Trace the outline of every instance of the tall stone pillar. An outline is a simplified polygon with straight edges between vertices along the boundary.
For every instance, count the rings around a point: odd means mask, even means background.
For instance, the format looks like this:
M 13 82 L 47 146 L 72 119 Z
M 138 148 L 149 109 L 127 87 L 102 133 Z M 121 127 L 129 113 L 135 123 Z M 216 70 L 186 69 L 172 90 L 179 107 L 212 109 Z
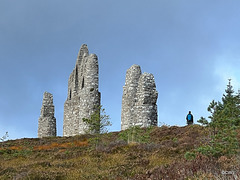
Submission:
M 98 91 L 99 77 L 98 57 L 94 54 L 89 54 L 88 48 L 86 44 L 83 44 L 80 49 L 77 58 L 75 67 L 70 75 L 68 82 L 68 95 L 67 99 L 64 104 L 64 111 L 63 132 L 63 136 L 73 136 L 83 134 L 88 130 L 88 126 L 81 120 L 84 118 L 90 118 L 94 111 L 97 110 L 97 107 L 100 106 L 100 92 Z
M 129 128 L 132 126 L 138 126 L 142 127 L 157 126 L 158 122 L 157 109 L 156 101 L 157 103 L 158 94 L 155 83 L 153 75 L 148 73 L 141 73 L 141 68 L 137 65 L 133 65 L 127 70 L 126 77 L 125 85 L 123 88 L 122 104 L 121 121 L 121 131 Z
M 42 104 L 41 113 L 38 122 L 38 137 L 40 138 L 45 137 L 56 136 L 56 119 L 54 116 L 54 109 L 53 100 L 53 96 L 51 93 L 45 92 L 43 96 L 43 100 Z
M 138 125 L 142 127 L 157 126 L 158 123 L 157 118 L 158 120 L 157 109 L 157 104 L 156 104 L 158 96 L 158 92 L 156 91 L 156 87 L 154 77 L 152 74 L 148 73 L 143 73 L 140 78 L 139 81 L 138 90 L 136 94 L 136 98 L 137 100 L 135 104 L 135 125 Z
M 139 65 L 133 65 L 127 70 L 125 84 L 123 87 L 122 105 L 121 120 L 121 129 L 124 130 L 129 128 L 134 122 L 134 108 L 136 101 L 136 96 L 138 84 L 139 79 L 141 75 L 141 69 Z

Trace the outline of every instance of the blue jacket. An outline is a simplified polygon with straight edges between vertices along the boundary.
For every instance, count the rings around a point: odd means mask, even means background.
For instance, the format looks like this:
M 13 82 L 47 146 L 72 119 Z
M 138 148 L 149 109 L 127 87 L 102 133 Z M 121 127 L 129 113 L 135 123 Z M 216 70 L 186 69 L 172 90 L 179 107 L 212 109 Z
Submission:
M 193 115 L 192 114 L 188 114 L 186 117 L 186 120 L 189 121 L 193 121 Z

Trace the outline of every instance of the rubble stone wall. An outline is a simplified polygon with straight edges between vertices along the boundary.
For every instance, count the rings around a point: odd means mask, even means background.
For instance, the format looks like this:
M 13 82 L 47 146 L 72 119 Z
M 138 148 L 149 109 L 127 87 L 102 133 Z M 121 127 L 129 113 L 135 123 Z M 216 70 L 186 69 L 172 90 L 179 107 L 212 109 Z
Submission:
M 43 96 L 43 100 L 42 104 L 41 113 L 38 122 L 38 137 L 40 138 L 45 137 L 56 136 L 56 119 L 54 116 L 54 109 L 53 100 L 53 96 L 51 93 L 45 92 Z
M 68 83 L 68 94 L 67 99 L 64 104 L 64 113 L 63 136 L 72 136 L 80 134 L 84 134 L 88 128 L 86 124 L 83 123 L 82 118 L 90 118 L 91 114 L 95 111 L 98 106 L 100 106 L 100 93 L 98 90 L 99 78 L 98 61 L 98 57 L 94 54 L 89 54 L 89 52 L 86 44 L 83 44 L 80 49 L 78 54 L 76 63 L 75 67 L 73 71 L 70 75 Z
M 141 69 L 139 65 L 133 65 L 127 70 L 126 77 L 125 85 L 123 88 L 122 106 L 121 119 L 121 130 L 125 130 L 132 126 L 138 126 L 142 127 L 157 126 L 158 122 L 157 107 L 156 101 L 157 103 L 158 94 L 155 83 L 154 76 L 148 73 L 141 73 Z

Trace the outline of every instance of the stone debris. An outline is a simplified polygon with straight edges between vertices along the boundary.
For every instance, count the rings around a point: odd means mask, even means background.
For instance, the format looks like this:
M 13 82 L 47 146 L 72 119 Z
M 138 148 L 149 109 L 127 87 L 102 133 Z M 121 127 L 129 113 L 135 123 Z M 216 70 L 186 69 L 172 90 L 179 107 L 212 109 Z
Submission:
M 88 128 L 86 124 L 81 120 L 84 118 L 90 118 L 91 114 L 95 111 L 100 104 L 100 93 L 98 90 L 99 79 L 98 60 L 97 56 L 94 54 L 89 54 L 89 52 L 86 44 L 83 44 L 80 49 L 78 55 L 75 67 L 73 71 L 70 75 L 68 82 L 68 94 L 67 99 L 64 104 L 64 109 L 63 132 L 63 136 L 72 136 L 81 134 L 85 134 L 85 133 Z
M 54 116 L 54 109 L 53 100 L 53 96 L 51 93 L 45 92 L 43 96 L 43 100 L 42 104 L 41 113 L 38 122 L 38 137 L 40 138 L 45 137 L 56 136 L 56 119 Z
M 132 126 L 138 126 L 142 127 L 157 126 L 158 122 L 157 107 L 156 101 L 157 103 L 158 94 L 155 83 L 154 76 L 148 73 L 143 73 L 142 75 L 141 69 L 139 65 L 133 65 L 127 70 L 126 77 L 125 85 L 123 88 L 122 104 L 121 121 L 121 130 L 125 130 Z

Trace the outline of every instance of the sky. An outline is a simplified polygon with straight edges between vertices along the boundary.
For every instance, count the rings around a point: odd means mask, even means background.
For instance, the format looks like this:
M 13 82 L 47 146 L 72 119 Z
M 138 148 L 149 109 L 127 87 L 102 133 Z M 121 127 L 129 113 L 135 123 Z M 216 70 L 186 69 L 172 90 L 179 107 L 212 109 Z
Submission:
M 57 135 L 62 137 L 64 104 L 67 97 L 67 85 L 69 76 L 75 65 L 78 52 L 81 44 L 87 44 L 90 53 L 94 53 L 98 56 L 99 64 L 99 90 L 101 94 L 101 102 L 112 123 L 108 131 L 119 131 L 121 127 L 121 104 L 126 72 L 134 63 L 141 66 L 142 71 L 154 74 L 158 95 L 158 125 L 169 125 L 186 126 L 185 118 L 189 110 L 193 112 L 195 123 L 201 116 L 208 117 L 207 107 L 212 100 L 220 101 L 230 77 L 236 93 L 240 87 L 240 0 L 143 0 L 123 0 L 119 1 L 111 0 L 70 0 L 66 1 L 60 0 L 0 0 L 0 137 L 8 131 L 9 139 L 30 138 L 37 138 L 38 121 L 42 104 L 43 93 L 47 91 L 53 94 L 55 109 L 55 116 L 57 120 Z

